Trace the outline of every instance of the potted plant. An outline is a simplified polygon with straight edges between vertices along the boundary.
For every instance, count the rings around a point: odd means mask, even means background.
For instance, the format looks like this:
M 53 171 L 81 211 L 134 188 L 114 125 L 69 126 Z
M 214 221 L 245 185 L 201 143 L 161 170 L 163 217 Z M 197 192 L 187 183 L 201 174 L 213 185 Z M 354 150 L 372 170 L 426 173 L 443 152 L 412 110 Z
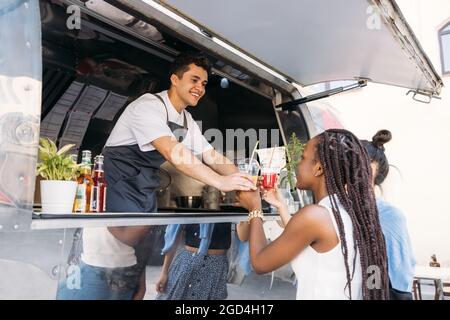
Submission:
M 52 140 L 45 138 L 40 138 L 39 143 L 39 160 L 37 167 L 36 175 L 40 175 L 44 180 L 40 180 L 42 213 L 71 213 L 75 197 L 77 184 L 76 179 L 78 166 L 75 159 L 67 153 L 74 145 L 70 144 L 64 146 L 58 150 L 56 145 Z

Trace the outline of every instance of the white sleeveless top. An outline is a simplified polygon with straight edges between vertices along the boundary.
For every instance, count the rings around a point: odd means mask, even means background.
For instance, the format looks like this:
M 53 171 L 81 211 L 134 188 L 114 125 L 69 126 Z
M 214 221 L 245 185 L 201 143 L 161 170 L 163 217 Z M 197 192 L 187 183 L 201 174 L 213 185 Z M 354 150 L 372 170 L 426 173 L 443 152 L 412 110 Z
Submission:
M 296 300 L 344 300 L 349 299 L 349 290 L 346 286 L 347 282 L 347 277 L 344 259 L 340 242 L 330 251 L 323 253 L 319 253 L 310 246 L 306 247 L 297 257 L 292 260 L 291 265 L 298 279 Z M 353 262 L 355 255 L 352 222 L 347 212 L 339 203 L 339 209 L 343 222 L 348 251 L 348 262 L 350 270 L 350 277 L 353 269 Z M 356 252 L 357 255 L 354 276 L 351 284 L 352 300 L 358 300 L 362 299 L 362 276 L 359 252 Z M 327 196 L 319 202 L 319 205 L 327 208 L 333 223 L 336 233 L 339 238 L 339 232 L 331 206 L 330 198 Z

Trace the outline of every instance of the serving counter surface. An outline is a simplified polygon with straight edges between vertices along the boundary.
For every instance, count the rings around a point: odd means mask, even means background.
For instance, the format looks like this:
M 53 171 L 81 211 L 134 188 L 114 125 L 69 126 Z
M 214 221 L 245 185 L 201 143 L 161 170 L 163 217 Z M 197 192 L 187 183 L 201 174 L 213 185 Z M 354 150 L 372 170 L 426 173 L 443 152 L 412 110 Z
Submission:
M 230 222 L 235 223 L 242 221 L 246 221 L 248 217 L 247 213 L 237 212 L 205 212 L 201 213 L 197 212 L 159 212 L 146 214 L 138 213 L 113 213 L 91 214 L 71 214 L 63 215 L 33 214 L 31 225 L 31 230 L 54 229 L 60 229 L 96 227 L 123 226 L 135 226 L 156 225 L 179 224 L 212 223 Z M 266 213 L 264 217 L 267 220 L 275 220 L 279 219 L 278 214 Z

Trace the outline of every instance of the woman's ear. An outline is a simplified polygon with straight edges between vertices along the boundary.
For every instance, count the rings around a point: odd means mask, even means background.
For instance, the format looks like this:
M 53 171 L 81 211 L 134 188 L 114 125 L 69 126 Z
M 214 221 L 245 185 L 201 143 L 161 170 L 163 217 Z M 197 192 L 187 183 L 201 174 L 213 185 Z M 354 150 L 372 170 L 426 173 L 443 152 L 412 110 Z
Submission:
M 371 161 L 370 165 L 371 167 L 372 172 L 372 176 L 375 178 L 377 174 L 378 168 L 378 163 L 375 161 Z
M 315 177 L 319 177 L 323 175 L 323 168 L 321 164 L 319 163 L 321 162 L 317 162 L 317 163 L 314 168 L 314 175 Z

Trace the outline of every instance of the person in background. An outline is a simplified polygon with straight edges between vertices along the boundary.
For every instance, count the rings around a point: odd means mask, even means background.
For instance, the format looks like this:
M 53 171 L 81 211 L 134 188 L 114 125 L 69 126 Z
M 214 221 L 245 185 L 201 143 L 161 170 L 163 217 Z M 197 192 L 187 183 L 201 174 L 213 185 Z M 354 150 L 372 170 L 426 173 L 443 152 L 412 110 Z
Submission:
M 406 219 L 402 211 L 383 200 L 378 196 L 376 200 L 381 226 L 385 239 L 388 258 L 388 267 L 390 283 L 390 299 L 395 300 L 412 300 L 412 289 L 416 260 L 414 256 L 410 239 L 407 227 Z M 367 152 L 370 159 L 372 171 L 372 182 L 373 186 L 380 186 L 385 180 L 389 172 L 389 164 L 385 152 L 384 145 L 392 139 L 392 135 L 390 131 L 386 130 L 380 130 L 373 136 L 372 141 L 360 140 Z
M 231 244 L 231 223 L 217 223 L 215 224 L 185 225 L 183 233 L 179 225 L 171 225 L 167 227 L 165 238 L 165 246 L 162 251 L 165 256 L 160 278 L 156 284 L 157 295 L 156 300 L 221 300 L 227 298 L 227 278 L 229 266 L 227 252 Z M 249 226 L 247 222 L 242 222 L 236 225 L 236 231 L 240 241 L 248 241 Z M 184 248 L 176 254 L 178 244 L 184 240 Z
M 256 273 L 268 273 L 290 262 L 298 280 L 297 299 L 319 299 L 323 300 L 346 299 L 389 299 L 389 286 L 385 243 L 380 224 L 372 185 L 370 163 L 364 148 L 357 137 L 347 130 L 331 129 L 313 138 L 307 143 L 297 168 L 297 187 L 304 190 L 310 190 L 314 193 L 315 204 L 305 206 L 290 218 L 286 215 L 287 209 L 285 201 L 279 192 L 273 189 L 267 190 L 264 199 L 278 209 L 286 226 L 282 234 L 268 245 L 263 228 L 263 215 L 261 209 L 261 200 L 259 192 L 239 192 L 239 200 L 241 205 L 249 210 L 250 233 L 249 238 L 251 262 Z M 240 198 L 240 196 L 251 193 L 252 197 Z

